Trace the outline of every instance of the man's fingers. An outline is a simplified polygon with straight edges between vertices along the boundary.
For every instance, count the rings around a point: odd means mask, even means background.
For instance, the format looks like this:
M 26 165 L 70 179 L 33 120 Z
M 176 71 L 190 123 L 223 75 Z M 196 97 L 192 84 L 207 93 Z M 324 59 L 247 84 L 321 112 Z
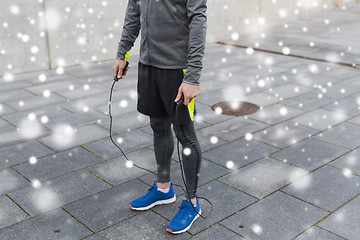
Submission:
M 120 80 L 122 77 L 122 70 L 124 69 L 120 68 L 119 69 L 119 70 L 117 74 L 117 76 Z
M 118 71 L 118 67 L 114 67 L 113 70 L 113 77 L 115 77 L 116 76 Z
M 182 93 L 182 89 L 180 87 L 178 90 L 178 93 L 175 100 L 173 101 L 176 102 L 181 98 Z
M 127 76 L 126 75 L 130 67 L 127 67 L 125 72 L 124 72 L 123 76 Z

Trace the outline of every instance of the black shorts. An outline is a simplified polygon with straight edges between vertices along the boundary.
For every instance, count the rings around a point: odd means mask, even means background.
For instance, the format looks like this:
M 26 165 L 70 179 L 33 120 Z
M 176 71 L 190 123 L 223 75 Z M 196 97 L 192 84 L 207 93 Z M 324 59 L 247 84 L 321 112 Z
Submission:
M 194 97 L 189 105 L 180 104 L 176 110 L 177 105 L 174 101 L 178 93 L 178 89 L 182 82 L 184 75 L 183 69 L 163 69 L 148 65 L 142 64 L 139 60 L 138 67 L 138 72 L 137 95 L 138 93 L 137 110 L 141 113 L 150 116 L 168 116 L 170 120 L 173 124 L 185 124 L 193 121 L 194 116 L 196 115 L 195 99 Z M 176 115 L 178 112 L 178 119 Z

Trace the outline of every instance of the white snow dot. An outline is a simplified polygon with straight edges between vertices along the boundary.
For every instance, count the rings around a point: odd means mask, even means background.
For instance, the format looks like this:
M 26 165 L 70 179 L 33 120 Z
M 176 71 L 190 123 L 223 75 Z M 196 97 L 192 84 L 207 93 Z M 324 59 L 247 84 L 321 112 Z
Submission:
M 85 90 L 89 90 L 90 88 L 89 84 L 85 84 L 84 86 L 83 84 L 83 89 Z
M 227 161 L 226 163 L 226 167 L 229 169 L 233 168 L 234 166 L 234 165 L 233 161 Z
M 187 156 L 191 154 L 191 149 L 187 147 L 183 149 L 184 156 L 185 155 Z
M 128 101 L 126 100 L 121 100 L 119 104 L 120 107 L 124 108 L 128 106 Z
M 260 225 L 256 224 L 253 224 L 251 227 L 251 228 L 253 231 L 255 233 L 259 235 L 263 232 L 263 231 Z
M 121 144 L 123 141 L 124 140 L 120 137 L 118 138 L 117 139 L 117 143 Z
M 42 184 L 41 183 L 38 179 L 33 179 L 31 182 L 33 187 L 36 188 L 40 188 Z
M 249 48 L 246 49 L 246 53 L 249 55 L 252 55 L 254 53 L 254 49 L 249 47 Z
M 18 15 L 20 12 L 20 8 L 16 5 L 11 5 L 10 8 L 11 13 L 15 15 Z
M 250 133 L 246 133 L 245 135 L 245 139 L 249 141 L 253 138 L 253 135 Z
M 239 34 L 237 33 L 232 33 L 231 37 L 232 41 L 233 39 L 234 41 L 239 39 Z
M 61 75 L 62 74 L 64 73 L 64 69 L 62 67 L 58 67 L 56 70 L 57 74 Z
M 83 110 L 84 112 L 88 112 L 89 111 L 89 107 L 85 106 L 84 105 Z
M 264 17 L 260 17 L 259 19 L 258 17 L 258 24 L 260 25 L 264 25 L 266 23 L 266 19 Z
M 51 94 L 50 90 L 44 90 L 43 92 L 43 96 L 46 98 L 50 97 L 51 95 Z
M 36 119 L 36 115 L 33 113 L 29 113 L 28 115 L 28 119 L 32 121 Z
M 37 160 L 38 159 L 34 156 L 30 157 L 29 160 L 30 164 L 36 164 Z
M 25 35 L 22 35 L 21 40 L 24 42 L 28 42 L 29 40 L 29 36 L 27 34 L 23 34 Z
M 286 55 L 288 55 L 290 52 L 290 48 L 289 47 L 285 47 L 282 49 L 282 53 Z
M 31 53 L 36 54 L 39 52 L 39 48 L 36 46 L 32 46 L 31 49 Z
M 287 114 L 287 108 L 283 107 L 282 108 L 281 107 L 279 111 L 280 113 L 280 114 L 284 116 L 285 115 Z
M 44 82 L 47 78 L 45 74 L 40 74 L 38 77 L 39 81 Z
M 46 123 L 48 122 L 48 117 L 44 115 L 44 116 L 41 117 L 41 122 L 45 124 Z
M 220 107 L 216 107 L 215 109 L 215 113 L 218 115 L 220 115 L 222 112 L 222 108 Z
M 212 136 L 210 139 L 210 141 L 212 144 L 216 144 L 218 142 L 218 138 L 216 136 Z
M 129 160 L 126 161 L 126 166 L 127 168 L 131 168 L 133 166 L 133 162 Z

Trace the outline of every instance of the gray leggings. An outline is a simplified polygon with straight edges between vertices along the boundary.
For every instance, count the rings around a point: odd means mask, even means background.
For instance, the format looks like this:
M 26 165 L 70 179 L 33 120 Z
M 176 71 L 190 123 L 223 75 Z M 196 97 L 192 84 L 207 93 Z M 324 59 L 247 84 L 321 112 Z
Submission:
M 185 154 L 181 150 L 186 184 L 191 198 L 195 198 L 198 182 L 199 173 L 201 164 L 201 152 L 200 145 L 195 132 L 194 123 L 190 121 L 190 123 L 179 125 L 172 125 L 177 138 L 181 144 L 183 149 L 188 148 L 190 149 L 190 154 Z M 174 149 L 174 141 L 171 126 L 171 122 L 167 116 L 161 117 L 156 117 L 150 116 L 150 124 L 154 134 L 154 147 L 157 164 L 157 181 L 160 183 L 170 182 L 170 173 L 171 159 Z M 187 192 L 185 197 L 189 198 Z

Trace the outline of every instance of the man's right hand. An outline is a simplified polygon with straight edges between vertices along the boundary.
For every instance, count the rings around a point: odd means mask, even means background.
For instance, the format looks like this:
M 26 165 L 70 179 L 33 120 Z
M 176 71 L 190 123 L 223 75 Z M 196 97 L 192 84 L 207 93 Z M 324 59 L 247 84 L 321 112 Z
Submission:
M 122 73 L 124 68 L 126 64 L 126 61 L 124 60 L 118 60 L 118 58 L 115 62 L 113 69 L 113 77 L 115 78 L 117 75 L 118 79 L 122 79 L 123 78 L 121 77 L 126 75 L 129 68 L 131 67 L 128 66 L 125 71 L 123 75 Z

